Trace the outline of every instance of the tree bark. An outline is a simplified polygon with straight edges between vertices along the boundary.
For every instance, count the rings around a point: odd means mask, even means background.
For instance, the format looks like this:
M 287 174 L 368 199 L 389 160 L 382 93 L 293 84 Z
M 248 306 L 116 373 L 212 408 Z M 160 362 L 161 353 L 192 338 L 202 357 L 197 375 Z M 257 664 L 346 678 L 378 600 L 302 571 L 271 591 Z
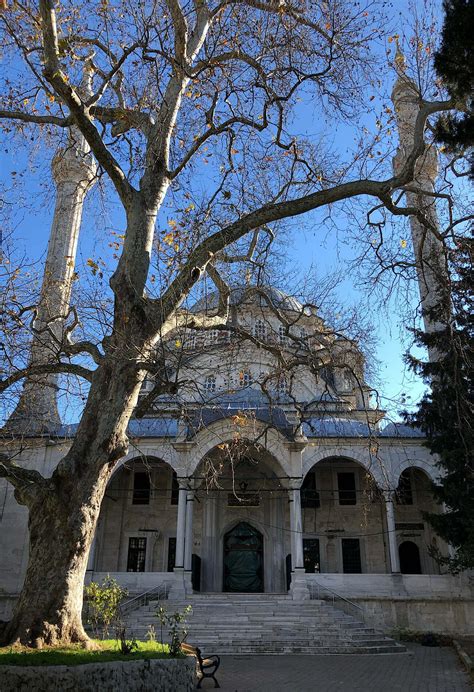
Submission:
M 66 478 L 36 493 L 36 497 L 29 507 L 29 563 L 22 591 L 11 620 L 6 627 L 3 638 L 7 644 L 18 642 L 30 646 L 53 645 L 88 641 L 82 623 L 83 585 L 89 550 L 100 508 L 100 504 L 111 472 L 107 471 L 96 478 L 91 474 L 74 487 L 73 478 Z

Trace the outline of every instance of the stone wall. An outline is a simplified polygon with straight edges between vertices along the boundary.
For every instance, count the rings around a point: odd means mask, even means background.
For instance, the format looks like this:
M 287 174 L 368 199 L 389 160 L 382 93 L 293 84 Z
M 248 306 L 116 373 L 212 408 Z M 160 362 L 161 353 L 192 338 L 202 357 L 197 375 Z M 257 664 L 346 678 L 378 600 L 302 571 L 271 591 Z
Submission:
M 116 692 L 120 690 L 150 692 L 189 692 L 194 689 L 196 677 L 195 657 L 187 657 L 183 659 L 154 659 L 131 661 L 121 661 L 70 666 L 0 666 L 0 691 L 15 690 L 15 692 L 51 692 L 51 690 L 74 690 L 78 692 Z
M 366 623 L 384 631 L 389 631 L 400 628 L 424 632 L 433 632 L 461 636 L 474 635 L 474 600 L 453 600 L 449 598 L 427 599 L 405 599 L 383 598 L 363 599 L 355 598 L 354 602 L 363 608 Z

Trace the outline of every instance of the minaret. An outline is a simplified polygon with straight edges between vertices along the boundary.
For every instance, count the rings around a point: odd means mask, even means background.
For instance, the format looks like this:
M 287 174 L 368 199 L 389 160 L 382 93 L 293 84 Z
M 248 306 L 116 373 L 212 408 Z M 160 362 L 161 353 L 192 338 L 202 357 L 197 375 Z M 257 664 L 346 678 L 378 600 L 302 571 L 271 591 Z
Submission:
M 443 245 L 430 228 L 422 223 L 416 216 L 410 216 L 410 224 L 412 237 L 425 331 L 431 333 L 437 330 L 439 324 L 429 316 L 430 309 L 439 304 L 442 297 L 442 288 L 446 274 L 446 257 Z M 396 63 L 398 70 L 398 77 L 393 88 L 391 96 L 395 111 L 399 135 L 399 148 L 393 160 L 393 168 L 395 176 L 402 168 L 407 157 L 413 148 L 415 123 L 419 111 L 420 95 L 416 85 L 405 74 L 404 58 L 397 45 Z M 406 202 L 408 206 L 414 207 L 422 211 L 433 227 L 440 229 L 435 203 L 437 198 L 433 195 L 438 171 L 437 153 L 434 146 L 429 146 L 417 162 L 415 169 L 415 178 L 410 187 L 417 188 L 420 192 L 406 192 Z M 436 354 L 430 352 L 430 358 L 432 361 Z
M 56 189 L 56 201 L 36 318 L 34 322 L 34 330 L 29 361 L 31 366 L 58 362 L 58 346 L 63 334 L 64 320 L 68 313 L 72 288 L 79 233 L 85 196 L 94 183 L 97 170 L 88 145 L 76 127 L 70 127 L 67 146 L 57 150 L 52 162 L 52 171 Z M 57 401 L 58 374 L 48 374 L 26 379 L 19 401 L 4 429 L 19 433 L 39 433 L 54 430 L 60 423 Z M 90 93 L 90 62 L 86 62 L 86 72 L 80 89 L 86 93 Z

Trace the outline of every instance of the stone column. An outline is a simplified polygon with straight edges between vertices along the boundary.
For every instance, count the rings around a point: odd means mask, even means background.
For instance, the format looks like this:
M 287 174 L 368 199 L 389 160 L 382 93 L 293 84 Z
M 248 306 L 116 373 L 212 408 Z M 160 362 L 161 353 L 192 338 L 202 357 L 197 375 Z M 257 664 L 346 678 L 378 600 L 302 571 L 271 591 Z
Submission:
M 304 569 L 303 550 L 302 516 L 300 489 L 299 480 L 297 487 L 291 487 L 289 491 L 290 503 L 290 528 L 292 536 L 292 563 L 293 569 L 302 568 Z
M 308 600 L 310 596 L 306 581 L 303 554 L 303 529 L 301 503 L 300 490 L 302 479 L 295 479 L 290 481 L 289 495 L 290 515 L 290 522 L 292 553 L 292 579 L 290 589 L 294 600 Z
M 206 591 L 219 591 L 222 587 L 218 577 L 218 567 L 220 559 L 218 552 L 222 548 L 218 540 L 219 525 L 218 500 L 212 491 L 205 495 L 203 502 L 203 528 L 201 542 L 202 574 L 201 590 Z
M 194 498 L 194 490 L 187 490 L 186 505 L 186 517 L 185 540 L 185 548 L 184 567 L 185 571 L 191 573 L 192 569 L 193 538 L 193 520 Z
M 400 572 L 400 566 L 398 548 L 396 535 L 394 510 L 393 503 L 393 494 L 389 491 L 384 491 L 384 495 L 386 514 L 388 537 L 388 541 L 391 572 L 399 574 Z
M 176 543 L 175 571 L 184 569 L 185 536 L 186 532 L 186 509 L 187 489 L 188 479 L 178 477 L 179 490 L 177 520 Z

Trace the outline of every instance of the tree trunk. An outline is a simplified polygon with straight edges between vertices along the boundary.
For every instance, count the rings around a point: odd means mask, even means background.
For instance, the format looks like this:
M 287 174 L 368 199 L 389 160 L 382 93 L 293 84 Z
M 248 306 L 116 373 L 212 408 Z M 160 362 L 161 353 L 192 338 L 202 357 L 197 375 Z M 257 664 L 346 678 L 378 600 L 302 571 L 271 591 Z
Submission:
M 88 641 L 82 622 L 83 589 L 89 551 L 98 517 L 101 502 L 111 471 L 107 469 L 99 474 L 89 474 L 89 478 L 82 478 L 79 485 L 68 478 L 39 491 L 29 508 L 29 563 L 23 587 L 12 618 L 6 627 L 2 638 L 6 644 L 17 642 L 30 646 L 53 645 Z
M 137 399 L 144 373 L 137 370 L 124 346 L 124 358 L 110 359 L 106 357 L 94 375 L 85 410 L 70 450 L 58 465 L 51 478 L 43 484 L 15 491 L 18 502 L 27 505 L 29 512 L 29 561 L 23 588 L 10 622 L 4 626 L 1 638 L 4 644 L 19 642 L 31 646 L 46 644 L 55 645 L 89 640 L 82 626 L 83 586 L 88 557 L 100 510 L 102 499 L 116 463 L 127 451 L 126 428 Z

